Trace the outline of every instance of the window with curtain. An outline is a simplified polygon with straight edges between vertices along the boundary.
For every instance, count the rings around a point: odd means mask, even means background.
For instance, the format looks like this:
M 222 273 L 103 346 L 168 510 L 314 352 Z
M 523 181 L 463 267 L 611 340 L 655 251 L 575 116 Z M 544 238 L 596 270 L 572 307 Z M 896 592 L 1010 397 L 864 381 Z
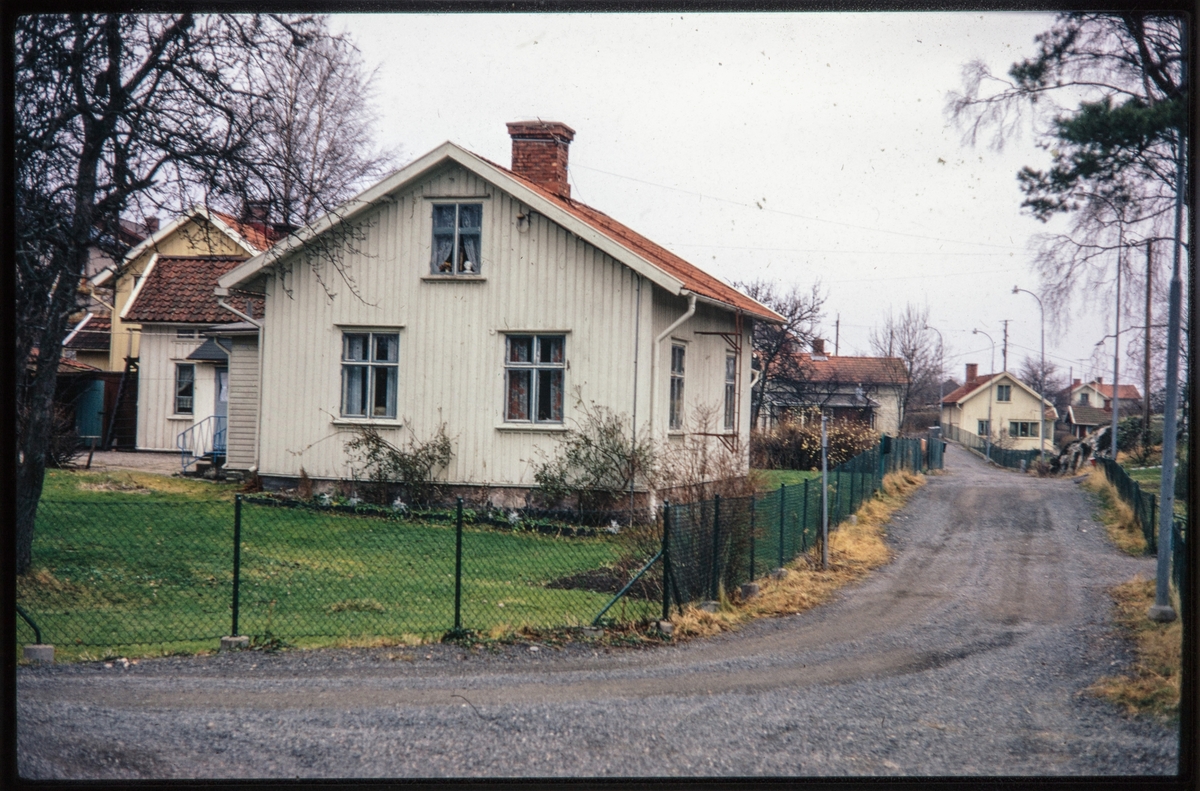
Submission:
M 506 341 L 505 382 L 505 420 L 509 422 L 563 423 L 563 406 L 565 359 L 565 337 L 561 335 L 508 335 Z
M 685 365 L 685 347 L 681 345 L 672 345 L 671 352 L 670 385 L 669 418 L 669 430 L 682 430 L 683 426 L 684 369 Z
M 194 411 L 195 364 L 176 364 L 174 408 L 175 414 L 184 415 L 192 415 Z
M 482 204 L 435 204 L 433 210 L 432 273 L 443 275 L 479 275 L 481 271 L 480 253 L 481 249 Z
M 736 424 L 736 391 L 737 357 L 733 351 L 727 351 L 725 361 L 724 419 L 724 430 L 733 432 Z
M 344 332 L 343 337 L 342 380 L 342 416 L 351 417 L 395 419 L 396 415 L 398 372 L 398 333 Z
M 1037 422 L 1010 421 L 1010 437 L 1039 437 L 1039 426 Z

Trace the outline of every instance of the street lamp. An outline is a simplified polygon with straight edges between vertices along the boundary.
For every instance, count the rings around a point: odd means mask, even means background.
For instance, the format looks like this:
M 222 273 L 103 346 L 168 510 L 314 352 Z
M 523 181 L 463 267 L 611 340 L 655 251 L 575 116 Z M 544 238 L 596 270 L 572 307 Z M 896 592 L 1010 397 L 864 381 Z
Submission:
M 1039 372 L 1039 394 L 1042 400 L 1040 410 L 1042 414 L 1039 423 L 1039 429 L 1041 438 L 1040 461 L 1045 463 L 1045 380 L 1044 307 L 1041 299 L 1034 293 L 1014 285 L 1012 293 L 1017 294 L 1022 292 L 1033 296 L 1038 303 L 1041 316 L 1041 360 Z
M 988 412 L 987 427 L 986 452 L 986 458 L 990 462 L 990 458 L 992 427 L 992 404 L 994 381 L 995 381 L 994 362 L 995 342 L 988 333 L 975 328 L 971 333 L 985 335 L 991 343 L 991 358 L 989 380 Z
M 1112 396 L 1111 402 L 1112 412 L 1110 435 L 1110 449 L 1111 457 L 1115 462 L 1117 458 L 1117 443 L 1119 412 L 1119 346 L 1121 302 L 1121 277 L 1122 255 L 1125 247 L 1124 236 L 1124 205 L 1119 206 L 1106 196 L 1092 193 L 1080 193 L 1081 197 L 1096 199 L 1106 203 L 1116 217 L 1118 228 L 1117 262 L 1116 273 L 1116 299 L 1114 319 L 1114 350 Z

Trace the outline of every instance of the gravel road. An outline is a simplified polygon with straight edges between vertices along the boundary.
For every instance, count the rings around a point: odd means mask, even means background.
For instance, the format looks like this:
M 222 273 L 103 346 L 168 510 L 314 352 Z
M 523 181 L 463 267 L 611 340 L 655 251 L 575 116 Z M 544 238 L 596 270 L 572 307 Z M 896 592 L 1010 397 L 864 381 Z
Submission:
M 596 776 L 1125 775 L 1176 773 L 1178 732 L 1151 720 L 1132 718 L 1081 691 L 1102 675 L 1120 672 L 1132 661 L 1129 645 L 1112 634 L 1107 586 L 1153 572 L 1153 559 L 1126 557 L 1107 544 L 1088 495 L 1071 480 L 1029 478 L 989 467 L 951 446 L 945 475 L 932 476 L 888 527 L 896 559 L 824 607 L 800 615 L 756 622 L 731 635 L 649 650 L 610 650 L 583 643 L 564 648 L 512 646 L 494 653 L 444 645 L 405 649 L 244 652 L 216 656 L 21 668 L 17 680 L 19 772 L 25 778 Z

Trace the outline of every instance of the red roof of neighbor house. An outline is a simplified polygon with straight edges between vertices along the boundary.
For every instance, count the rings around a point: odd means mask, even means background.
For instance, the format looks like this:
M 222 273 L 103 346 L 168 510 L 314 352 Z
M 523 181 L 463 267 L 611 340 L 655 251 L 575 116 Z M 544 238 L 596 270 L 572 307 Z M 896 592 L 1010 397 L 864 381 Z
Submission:
M 901 358 L 886 357 L 828 356 L 823 359 L 814 359 L 811 353 L 802 353 L 797 356 L 803 366 L 810 371 L 813 381 L 828 382 L 838 382 L 848 384 L 902 385 L 909 381 Z
M 111 321 L 109 317 L 94 316 L 63 346 L 69 349 L 87 351 L 105 351 L 109 349 L 111 332 Z
M 1073 392 L 1084 387 L 1091 387 L 1101 394 L 1105 398 L 1112 398 L 1112 384 L 1104 384 L 1093 381 L 1079 386 L 1078 388 L 1074 388 Z M 1128 384 L 1122 384 L 1118 386 L 1121 399 L 1141 400 L 1141 395 L 1136 386 Z
M 261 252 L 267 250 L 286 235 L 271 224 L 259 222 L 243 222 L 228 214 L 210 209 L 210 213 L 231 227 L 238 233 L 252 246 Z
M 942 404 L 948 404 L 957 403 L 986 383 L 996 374 L 983 374 L 978 376 L 975 380 L 966 383 L 943 397 Z
M 149 274 L 141 284 L 139 292 L 125 314 L 125 320 L 132 322 L 204 323 L 208 324 L 227 323 L 240 320 L 236 315 L 218 305 L 214 291 L 219 277 L 243 262 L 243 258 L 194 256 L 190 257 L 163 257 L 158 259 Z M 264 299 L 260 296 L 232 296 L 226 301 L 256 318 L 264 316 Z
M 57 367 L 57 374 L 71 374 L 95 372 L 100 372 L 99 368 L 70 359 L 64 356 L 60 356 Z M 28 361 L 28 365 L 31 366 L 38 359 L 40 350 L 36 347 L 30 350 Z
M 723 303 L 753 316 L 775 322 L 782 321 L 782 317 L 773 311 L 598 210 L 574 200 L 560 196 L 498 164 L 480 157 L 570 214 L 616 242 L 634 251 L 653 264 L 684 283 L 685 288 L 697 294 Z

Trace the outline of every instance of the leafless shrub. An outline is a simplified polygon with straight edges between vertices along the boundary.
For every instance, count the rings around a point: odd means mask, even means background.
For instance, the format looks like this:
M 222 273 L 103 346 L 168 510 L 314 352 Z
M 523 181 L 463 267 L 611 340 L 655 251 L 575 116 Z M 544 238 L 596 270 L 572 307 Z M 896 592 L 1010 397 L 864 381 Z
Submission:
M 366 472 L 367 480 L 359 484 L 365 500 L 387 505 L 396 489 L 403 503 L 427 506 L 439 501 L 442 488 L 436 484 L 436 474 L 448 465 L 453 455 L 451 443 L 443 423 L 429 440 L 419 441 L 414 434 L 402 449 L 385 440 L 373 427 L 365 426 L 356 429 L 354 438 L 346 443 L 345 448 Z

